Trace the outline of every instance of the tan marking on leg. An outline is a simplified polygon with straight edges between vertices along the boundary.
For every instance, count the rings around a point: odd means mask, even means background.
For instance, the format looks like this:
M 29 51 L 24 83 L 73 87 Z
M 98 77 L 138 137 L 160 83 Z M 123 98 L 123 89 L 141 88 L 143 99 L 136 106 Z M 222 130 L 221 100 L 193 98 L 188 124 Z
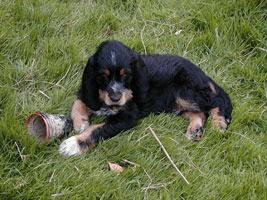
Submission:
M 214 94 L 216 94 L 216 90 L 214 85 L 212 84 L 214 83 L 208 82 L 211 90 Z
M 214 108 L 209 111 L 209 113 L 212 117 L 212 127 L 219 127 L 221 131 L 225 131 L 227 128 L 227 124 L 224 116 L 222 116 L 219 114 L 220 110 L 218 107 L 216 108 Z
M 188 139 L 199 140 L 202 138 L 204 129 L 204 125 L 206 120 L 206 117 L 204 113 L 197 113 L 187 112 L 182 115 L 190 121 L 190 123 L 187 129 L 186 136 Z
M 96 129 L 104 126 L 106 124 L 104 123 L 100 123 L 102 124 L 93 125 L 89 126 L 82 134 L 76 136 L 78 143 L 84 143 L 82 142 L 86 143 L 86 141 L 90 140 L 90 137 L 91 139 L 93 133 Z M 80 149 L 82 153 L 84 153 L 91 149 L 97 145 L 93 139 L 92 140 L 90 145 L 85 147 L 81 147 L 81 149 Z
M 89 114 L 87 106 L 79 99 L 75 101 L 72 107 L 71 116 L 71 117 L 73 121 L 74 130 L 77 131 L 84 131 L 81 129 L 86 129 L 89 125 L 89 118 L 90 112 Z
M 176 101 L 177 104 L 179 109 L 186 111 L 199 111 L 199 108 L 197 104 L 196 103 L 192 103 L 186 100 L 179 98 L 177 98 Z
M 116 105 L 121 106 L 125 105 L 128 101 L 132 99 L 133 95 L 132 94 L 132 90 L 126 89 L 122 94 L 122 95 L 121 99 L 117 102 L 113 102 L 110 98 L 107 91 L 104 91 L 100 89 L 99 91 L 99 95 L 100 99 L 102 99 L 106 104 L 107 105 Z

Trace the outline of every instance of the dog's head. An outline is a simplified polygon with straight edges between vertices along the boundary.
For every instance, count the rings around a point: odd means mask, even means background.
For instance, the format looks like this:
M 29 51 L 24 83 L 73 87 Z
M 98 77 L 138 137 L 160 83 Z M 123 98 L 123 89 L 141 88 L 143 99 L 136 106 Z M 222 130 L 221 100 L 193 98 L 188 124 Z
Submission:
M 116 41 L 108 41 L 101 44 L 94 55 L 90 57 L 87 64 L 83 75 L 81 87 L 78 95 L 85 103 L 88 107 L 94 110 L 99 110 L 103 101 L 108 106 L 124 106 L 128 102 L 134 100 L 138 104 L 144 103 L 147 88 L 145 66 L 144 62 L 136 52 L 132 51 L 121 43 Z

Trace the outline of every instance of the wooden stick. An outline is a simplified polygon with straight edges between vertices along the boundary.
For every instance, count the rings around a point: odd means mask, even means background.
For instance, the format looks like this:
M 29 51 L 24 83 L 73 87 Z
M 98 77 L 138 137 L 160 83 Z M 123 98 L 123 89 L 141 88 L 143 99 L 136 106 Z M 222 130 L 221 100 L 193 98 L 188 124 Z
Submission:
M 68 69 L 67 70 L 67 71 L 63 77 L 54 85 L 57 85 L 58 87 L 59 84 L 67 75 L 68 74 L 71 67 L 71 64 Z
M 79 168 L 76 166 L 74 166 L 78 173 L 79 172 L 80 172 Z
M 165 148 L 162 144 L 160 140 L 159 139 L 156 134 L 150 126 L 148 127 L 151 132 L 157 141 L 160 145 L 162 149 L 173 166 L 179 174 L 184 180 L 187 184 L 190 184 L 188 181 L 177 167 L 169 155 Z
M 41 90 L 38 91 L 48 99 L 50 100 L 50 97 Z
M 265 49 L 260 47 L 256 47 L 257 49 L 267 52 L 267 49 Z
M 125 159 L 122 159 L 124 162 L 132 165 L 135 167 L 140 167 L 140 165 L 133 162 L 129 161 Z

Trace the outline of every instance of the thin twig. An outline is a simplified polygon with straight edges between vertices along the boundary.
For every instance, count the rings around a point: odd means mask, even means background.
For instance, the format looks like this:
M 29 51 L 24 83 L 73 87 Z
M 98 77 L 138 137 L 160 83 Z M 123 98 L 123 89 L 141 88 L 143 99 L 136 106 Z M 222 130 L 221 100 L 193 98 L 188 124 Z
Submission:
M 151 185 L 153 181 L 152 180 L 152 179 L 145 169 L 143 168 L 144 171 L 148 177 L 150 181 L 150 182 L 147 188 L 149 188 Z M 144 189 L 145 191 L 145 200 L 146 198 L 147 190 L 149 189 Z
M 256 48 L 265 52 L 267 52 L 267 49 L 262 48 L 260 47 L 256 47 Z
M 57 85 L 54 83 L 46 81 L 41 81 L 39 82 L 44 83 L 52 85 L 52 86 L 47 89 L 47 90 L 52 88 L 56 86 L 59 87 L 63 88 L 61 89 L 66 89 L 64 87 L 58 84 Z
M 181 172 L 175 164 L 169 155 L 165 148 L 162 144 L 160 140 L 159 139 L 156 134 L 150 126 L 148 127 L 151 132 L 157 141 L 160 145 L 160 146 L 164 152 L 171 163 L 176 170 L 184 180 L 187 184 L 190 184 L 188 181 Z
M 65 195 L 65 193 L 60 193 L 56 194 L 52 194 L 51 197 L 57 197 Z
M 262 111 L 260 117 L 261 120 L 262 118 L 263 113 L 267 111 L 266 109 Z
M 142 141 L 141 140 L 149 135 L 149 133 L 147 134 L 142 134 L 142 136 L 136 141 L 138 142 Z
M 49 180 L 49 183 L 51 183 L 54 177 L 55 171 L 56 170 L 54 170 Z
M 79 172 L 80 172 L 79 168 L 76 166 L 74 166 L 78 173 Z
M 42 166 L 47 164 L 48 165 L 55 163 L 56 162 L 50 162 L 48 163 L 42 163 L 37 166 L 34 168 L 33 167 L 34 170 Z
M 152 179 L 145 169 L 143 169 L 146 174 L 148 177 L 150 181 L 150 185 L 149 183 L 150 186 L 152 182 Z
M 40 93 L 48 99 L 50 100 L 51 98 L 41 90 L 39 90 Z
M 197 66 L 198 66 L 203 63 L 207 61 L 207 59 L 203 59 L 205 60 L 201 60 L 198 64 L 197 62 Z
M 133 162 L 129 161 L 125 159 L 122 159 L 124 162 L 132 165 L 135 167 L 140 167 L 140 165 Z
M 49 90 L 57 86 L 62 88 L 62 89 L 66 90 L 66 88 L 61 85 L 60 84 L 60 83 L 68 74 L 71 67 L 70 65 L 68 69 L 67 70 L 67 71 L 62 78 L 55 83 L 47 82 L 48 81 L 43 81 L 41 82 L 53 85 L 45 90 Z
M 145 53 L 146 56 L 147 54 L 147 52 L 143 37 L 143 34 L 145 30 L 147 24 L 145 19 L 143 18 L 140 7 L 139 8 L 140 15 L 144 24 L 143 28 L 140 33 L 140 36 L 141 40 Z
M 71 67 L 71 65 L 70 65 L 67 71 L 63 77 L 55 84 L 58 85 L 59 85 L 59 84 L 67 75 Z
M 19 153 L 21 159 L 23 162 L 26 157 L 26 155 L 22 155 L 22 154 L 16 142 L 15 143 L 15 144 Z

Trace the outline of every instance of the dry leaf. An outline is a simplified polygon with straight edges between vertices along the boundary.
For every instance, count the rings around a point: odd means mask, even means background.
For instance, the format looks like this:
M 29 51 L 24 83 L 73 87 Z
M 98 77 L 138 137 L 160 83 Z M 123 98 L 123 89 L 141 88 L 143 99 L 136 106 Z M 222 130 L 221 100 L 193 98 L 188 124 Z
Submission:
M 124 168 L 116 163 L 108 162 L 109 168 L 111 171 L 114 171 L 118 173 L 122 173 L 124 169 Z
M 112 30 L 109 30 L 105 32 L 106 37 L 107 36 L 109 36 L 114 32 Z

